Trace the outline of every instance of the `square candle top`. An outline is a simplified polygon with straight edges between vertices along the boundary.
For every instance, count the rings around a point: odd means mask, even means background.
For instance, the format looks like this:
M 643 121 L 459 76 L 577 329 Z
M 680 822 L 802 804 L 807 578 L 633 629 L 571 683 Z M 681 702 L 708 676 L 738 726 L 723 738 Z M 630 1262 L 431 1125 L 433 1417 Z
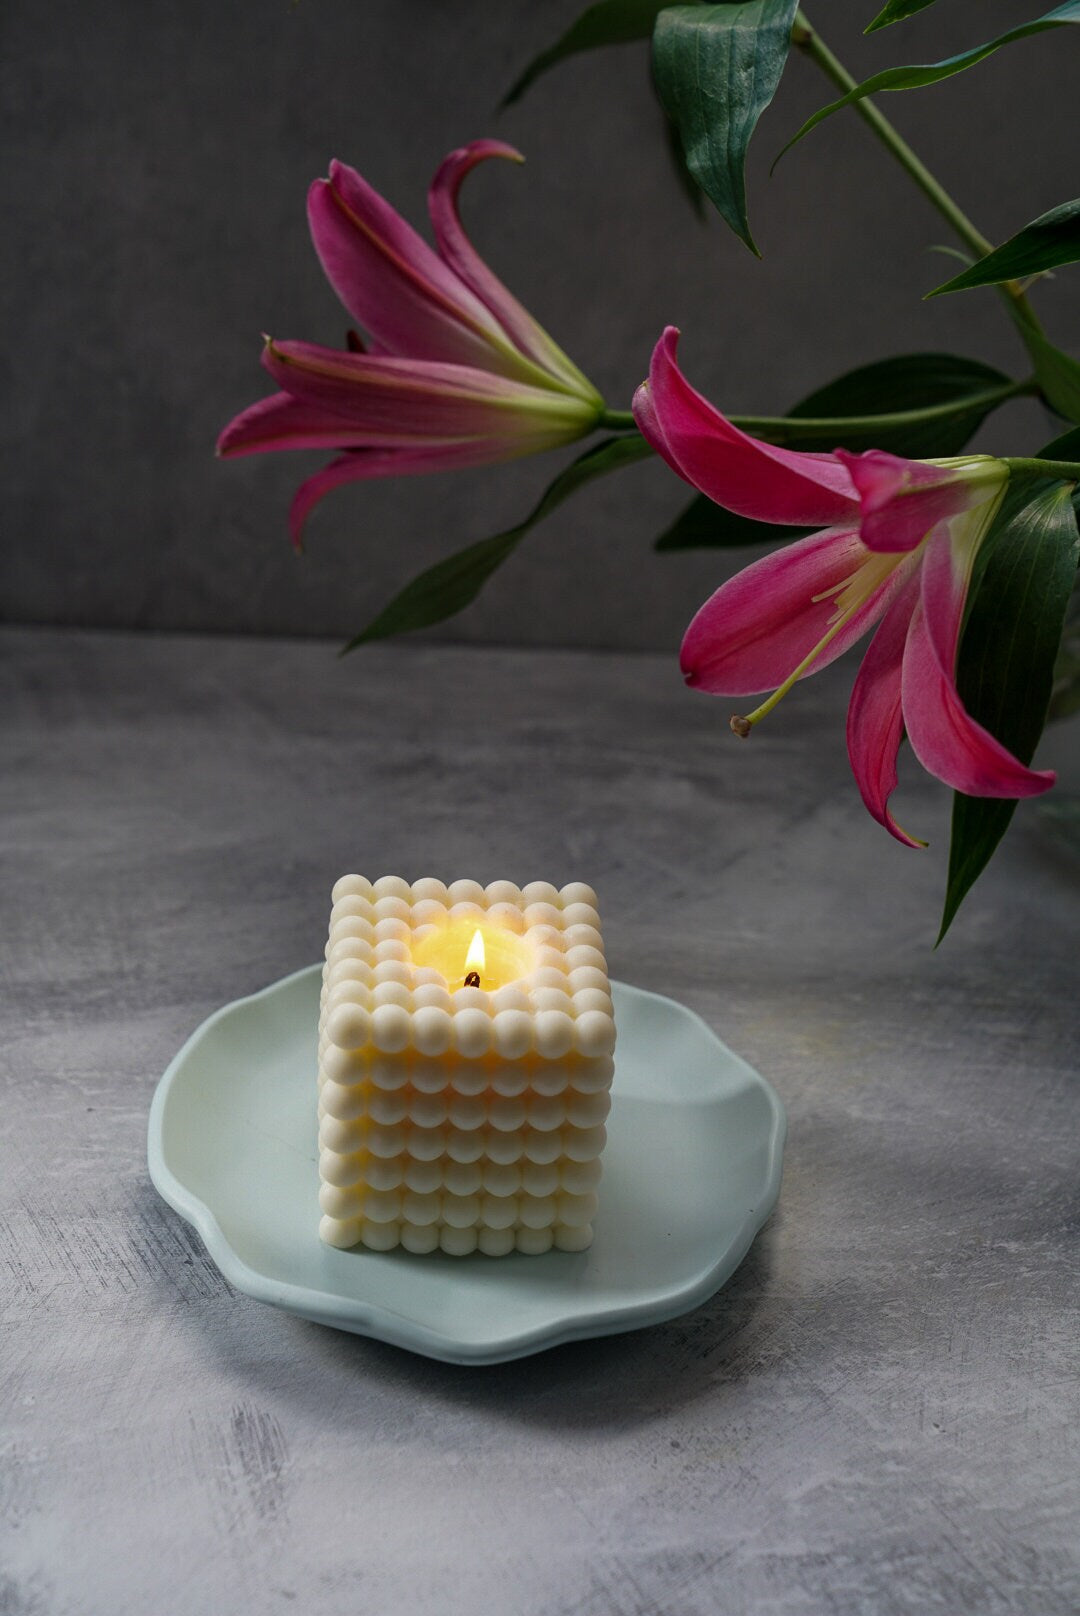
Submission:
M 320 1235 L 332 1245 L 463 1253 L 582 1249 L 590 1243 L 612 1075 L 615 1028 L 595 895 L 586 885 L 453 882 L 383 877 L 374 882 L 350 874 L 335 884 L 322 992 L 319 1035 Z

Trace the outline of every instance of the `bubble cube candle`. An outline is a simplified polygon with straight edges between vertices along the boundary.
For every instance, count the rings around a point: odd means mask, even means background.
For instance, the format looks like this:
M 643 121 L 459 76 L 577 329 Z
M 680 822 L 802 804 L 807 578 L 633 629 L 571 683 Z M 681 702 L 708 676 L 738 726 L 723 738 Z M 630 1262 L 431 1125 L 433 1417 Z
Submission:
M 594 891 L 580 882 L 557 889 L 549 884 L 477 883 L 346 875 L 335 884 L 323 979 L 319 1032 L 320 1236 L 332 1246 L 458 1254 L 584 1250 L 592 1240 L 612 1077 L 615 1025 Z

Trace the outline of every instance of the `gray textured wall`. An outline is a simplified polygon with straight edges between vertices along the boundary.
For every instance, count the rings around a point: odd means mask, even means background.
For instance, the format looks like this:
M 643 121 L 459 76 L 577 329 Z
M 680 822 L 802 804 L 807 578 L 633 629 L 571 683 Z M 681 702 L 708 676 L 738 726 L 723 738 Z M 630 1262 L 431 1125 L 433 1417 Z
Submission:
M 215 433 L 231 414 L 265 390 L 258 361 L 260 331 L 339 343 L 346 322 L 309 246 L 304 216 L 305 188 L 335 154 L 357 165 L 418 223 L 429 176 L 446 149 L 483 133 L 500 134 L 527 153 L 525 170 L 494 164 L 469 181 L 468 226 L 494 265 L 617 405 L 625 405 L 665 321 L 682 324 L 688 372 L 730 410 L 773 412 L 848 366 L 906 348 L 954 348 L 1018 371 L 1022 358 L 991 293 L 921 304 L 918 293 L 948 269 L 923 251 L 948 233 L 849 114 L 832 121 L 767 179 L 768 159 L 828 90 L 810 65 L 796 59 L 762 128 L 752 164 L 752 219 L 766 258 L 759 264 L 715 221 L 699 227 L 670 179 L 642 46 L 611 50 L 564 66 L 500 119 L 491 110 L 518 68 L 580 9 L 581 0 L 298 0 L 85 3 L 6 0 L 4 26 L 5 205 L 3 315 L 12 388 L 2 456 L 8 535 L 0 567 L 0 604 L 9 620 L 342 634 L 354 629 L 420 566 L 521 516 L 557 467 L 552 458 L 465 474 L 357 487 L 332 496 L 312 521 L 308 557 L 292 557 L 284 520 L 292 486 L 324 457 L 260 457 L 223 465 L 211 458 Z M 670 647 L 720 571 L 715 557 L 653 557 L 650 539 L 684 499 L 683 487 L 657 464 L 593 488 L 536 533 L 450 634 L 475 640 Z M 1001 236 L 1075 192 L 1075 44 L 1070 31 L 1021 43 L 944 88 L 889 99 L 888 108 L 991 238 Z M 877 0 L 833 0 L 814 17 L 857 72 L 957 50 L 1036 10 L 1033 4 L 951 0 L 905 26 L 862 40 Z M 983 447 L 1024 453 L 1049 434 L 1035 406 L 1015 405 L 984 434 Z M 1040 299 L 1054 335 L 1067 347 L 1080 326 L 1080 277 L 1066 269 Z

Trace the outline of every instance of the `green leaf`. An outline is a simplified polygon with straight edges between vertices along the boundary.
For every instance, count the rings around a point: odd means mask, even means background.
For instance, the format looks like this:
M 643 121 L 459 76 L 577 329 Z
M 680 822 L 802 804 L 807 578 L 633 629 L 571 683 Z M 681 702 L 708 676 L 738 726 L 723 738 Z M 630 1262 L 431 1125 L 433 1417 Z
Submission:
M 554 44 L 533 59 L 507 92 L 499 107 L 504 108 L 519 100 L 525 92 L 543 73 L 569 57 L 591 49 L 650 38 L 658 12 L 663 9 L 664 0 L 599 0 L 586 10 Z
M 739 3 L 671 6 L 660 12 L 653 35 L 653 67 L 657 91 L 665 111 L 678 129 L 688 170 L 731 228 L 755 254 L 760 255 L 749 230 L 745 190 L 745 161 L 748 145 L 761 114 L 773 98 L 787 59 L 797 0 L 743 0 Z
M 962 449 L 986 414 L 1025 388 L 987 365 L 950 355 L 930 353 L 900 356 L 855 369 L 806 397 L 783 418 L 737 417 L 736 424 L 751 434 L 780 446 L 827 453 L 840 446 L 856 452 L 875 447 L 914 458 L 953 454 Z M 878 414 L 884 401 L 895 407 Z
M 342 655 L 365 643 L 441 622 L 467 607 L 477 596 L 488 578 L 509 556 L 528 532 L 568 497 L 594 478 L 648 457 L 654 451 L 637 433 L 608 439 L 592 447 L 559 474 L 524 521 L 505 532 L 473 544 L 429 568 L 410 582 L 366 628 L 344 645 Z
M 1080 461 L 1080 427 L 1076 427 L 1056 438 L 1039 451 L 1035 458 L 1048 460 L 1069 461 Z
M 1080 590 L 1075 583 L 1066 613 L 1062 636 L 1054 666 L 1053 686 L 1048 715 L 1048 721 L 1058 721 L 1080 711 Z
M 1041 332 L 1019 321 L 1020 333 L 1031 357 L 1037 381 L 1049 405 L 1066 420 L 1080 423 L 1080 363 L 1051 343 Z
M 807 120 L 782 150 L 777 161 L 816 126 L 831 115 L 863 98 L 880 92 L 906 90 L 935 84 L 979 63 L 1005 45 L 1058 26 L 1080 22 L 1080 0 L 1066 0 L 1042 17 L 1014 28 L 985 44 L 936 63 L 887 69 L 872 76 L 834 102 L 822 108 Z
M 1074 199 L 1043 214 L 964 272 L 926 294 L 927 297 L 1025 278 L 1080 259 L 1080 199 Z
M 1053 686 L 1047 721 L 1059 721 L 1080 710 L 1080 575 L 1074 582 L 1066 612 L 1062 636 L 1054 666 Z M 1080 460 L 1080 427 L 1076 427 L 1052 441 L 1039 451 L 1036 458 L 1061 461 Z M 1080 491 L 1074 489 L 1072 495 L 1074 509 L 1080 499 Z M 1044 800 L 1042 806 L 1044 812 L 1053 810 L 1053 804 Z
M 815 529 L 765 523 L 735 514 L 714 503 L 704 495 L 697 495 L 655 542 L 654 548 L 662 553 L 698 548 L 724 548 L 784 542 L 804 536 Z
M 788 415 L 801 423 L 785 441 L 807 450 L 845 448 L 853 452 L 876 447 L 912 458 L 952 455 L 961 451 L 986 416 L 1019 389 L 1005 374 L 980 362 L 945 353 L 900 355 L 859 367 L 807 396 Z M 826 427 L 813 427 L 812 417 L 866 417 L 857 430 L 847 429 L 838 437 Z M 880 413 L 885 403 L 889 415 Z
M 1030 762 L 1045 724 L 1065 612 L 1075 578 L 1080 540 L 1067 484 L 1044 485 L 1033 499 L 1031 484 L 1010 491 L 977 559 L 957 666 L 957 688 L 968 712 L 1025 763 Z M 1016 806 L 1015 800 L 970 797 L 954 792 L 948 880 L 939 941 L 944 937 L 966 893 L 985 867 L 1006 830 Z
M 889 0 L 883 9 L 864 31 L 866 35 L 905 19 L 928 7 L 935 0 Z

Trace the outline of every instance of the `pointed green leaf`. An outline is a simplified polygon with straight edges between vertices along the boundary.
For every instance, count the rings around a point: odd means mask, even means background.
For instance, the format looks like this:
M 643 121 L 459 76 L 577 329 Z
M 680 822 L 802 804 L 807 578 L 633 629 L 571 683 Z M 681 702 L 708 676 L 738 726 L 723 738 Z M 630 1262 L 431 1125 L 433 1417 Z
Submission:
M 790 541 L 808 534 L 813 528 L 784 526 L 756 521 L 728 511 L 703 495 L 697 495 L 655 542 L 654 548 L 661 553 L 699 548 L 727 548 Z
M 986 416 L 1020 389 L 1003 373 L 980 362 L 944 353 L 916 353 L 877 361 L 847 373 L 801 400 L 788 414 L 800 423 L 784 441 L 803 449 L 820 449 L 827 452 L 840 446 L 854 452 L 876 447 L 913 458 L 951 455 L 961 451 Z M 865 417 L 856 430 L 848 428 L 838 437 L 827 426 L 812 428 L 812 417 Z
M 1019 329 L 1032 360 L 1037 381 L 1049 405 L 1066 420 L 1080 423 L 1080 362 L 1056 347 L 1040 332 L 1021 323 Z
M 1011 490 L 979 554 L 957 663 L 957 686 L 967 711 L 1025 763 L 1030 762 L 1044 726 L 1053 685 L 1054 667 L 1066 609 L 1075 578 L 1080 542 L 1068 484 L 1043 485 L 1032 499 L 1032 484 Z M 985 867 L 1006 830 L 1016 806 L 1015 800 L 970 797 L 954 792 L 948 880 L 939 943 L 944 936 L 967 892 Z
M 1043 214 L 1000 246 L 959 275 L 928 293 L 927 297 L 1014 280 L 1019 280 L 1080 259 L 1080 199 L 1074 199 Z
M 1048 460 L 1067 461 L 1080 461 L 1080 427 L 1076 427 L 1056 438 L 1039 451 L 1036 458 Z
M 504 108 L 517 101 L 541 75 L 568 57 L 591 49 L 650 38 L 658 11 L 663 9 L 664 0 L 599 0 L 586 10 L 554 44 L 533 59 L 507 92 L 500 105 Z
M 343 648 L 343 655 L 364 643 L 439 623 L 467 607 L 477 596 L 488 578 L 509 556 L 528 532 L 568 497 L 594 478 L 648 457 L 654 451 L 637 433 L 608 439 L 588 450 L 557 476 L 527 518 L 510 530 L 473 544 L 438 563 L 413 579 L 366 628 L 351 639 Z
M 889 0 L 883 9 L 868 26 L 864 31 L 867 34 L 888 26 L 905 19 L 928 7 L 935 0 Z
M 979 63 L 1005 45 L 1058 26 L 1080 22 L 1080 0 L 1066 0 L 1042 17 L 1014 28 L 983 45 L 935 63 L 887 69 L 872 76 L 837 100 L 821 109 L 807 120 L 781 151 L 776 161 L 826 118 L 863 98 L 880 92 L 906 90 L 935 84 Z
M 747 149 L 758 120 L 774 96 L 787 59 L 797 0 L 743 0 L 739 3 L 671 6 L 660 12 L 653 35 L 653 66 L 657 91 L 665 111 L 678 128 L 687 168 L 735 233 L 757 254 L 747 218 L 744 169 Z
M 1065 617 L 1064 627 L 1054 669 L 1053 688 L 1048 714 L 1048 722 L 1061 720 L 1080 710 L 1080 574 L 1074 583 Z M 1042 448 L 1037 458 L 1061 461 L 1080 461 L 1080 427 L 1075 427 Z M 1080 518 L 1080 489 L 1073 489 L 1072 502 Z M 1043 804 L 1048 810 L 1051 804 Z
M 1048 716 L 1049 721 L 1061 720 L 1080 711 L 1080 589 L 1075 583 L 1066 613 L 1062 637 L 1054 667 L 1053 687 Z

